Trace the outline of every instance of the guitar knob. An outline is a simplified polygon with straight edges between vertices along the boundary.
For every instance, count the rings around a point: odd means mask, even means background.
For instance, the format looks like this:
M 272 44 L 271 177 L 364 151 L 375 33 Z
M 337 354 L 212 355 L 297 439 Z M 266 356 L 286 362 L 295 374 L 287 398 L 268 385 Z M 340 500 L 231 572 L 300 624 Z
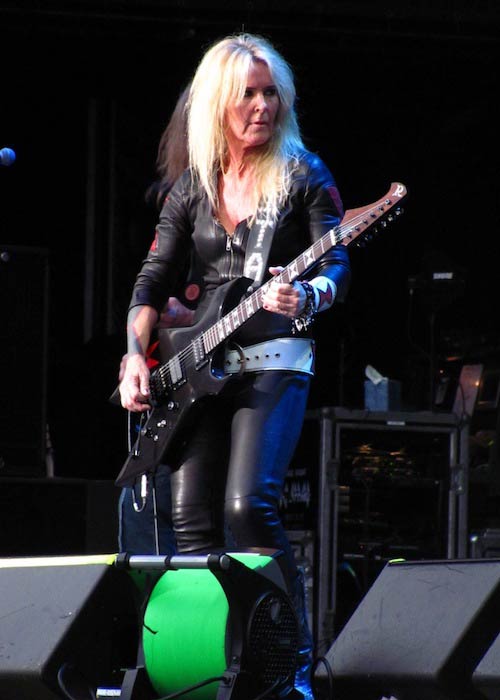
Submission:
M 173 401 L 169 401 L 166 405 L 167 410 L 170 411 L 176 410 L 179 406 L 178 402 Z

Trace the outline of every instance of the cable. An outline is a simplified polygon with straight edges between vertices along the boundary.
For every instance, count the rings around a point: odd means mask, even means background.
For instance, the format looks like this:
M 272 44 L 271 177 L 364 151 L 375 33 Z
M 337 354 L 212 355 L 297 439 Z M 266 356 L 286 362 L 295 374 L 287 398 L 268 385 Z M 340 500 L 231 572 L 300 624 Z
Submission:
M 217 681 L 227 681 L 227 677 L 223 676 L 217 677 L 212 677 L 205 680 L 197 684 L 188 687 L 176 693 L 171 694 L 160 698 L 157 700 L 174 700 L 174 698 L 181 697 L 187 693 Z
M 62 664 L 57 673 L 57 679 L 60 690 L 63 692 L 67 700 L 85 700 L 79 692 L 76 698 L 68 689 L 67 684 L 63 676 L 69 670 L 75 673 L 75 669 L 73 665 L 66 662 Z M 73 677 L 73 681 L 77 679 L 85 684 L 85 693 L 88 700 L 96 700 L 96 696 L 92 688 L 88 683 L 88 682 L 79 672 Z M 78 687 L 79 691 L 82 689 Z
M 328 680 L 328 693 L 327 697 L 331 698 L 333 693 L 333 673 L 330 665 L 328 661 L 325 656 L 320 656 L 315 659 L 312 665 L 311 670 L 311 678 L 314 679 L 318 667 L 321 663 L 324 666 Z M 312 689 L 316 692 L 316 688 Z
M 278 687 L 281 682 L 282 684 L 282 679 L 278 678 L 271 686 L 262 693 L 255 697 L 251 699 L 254 700 L 262 700 L 266 697 Z

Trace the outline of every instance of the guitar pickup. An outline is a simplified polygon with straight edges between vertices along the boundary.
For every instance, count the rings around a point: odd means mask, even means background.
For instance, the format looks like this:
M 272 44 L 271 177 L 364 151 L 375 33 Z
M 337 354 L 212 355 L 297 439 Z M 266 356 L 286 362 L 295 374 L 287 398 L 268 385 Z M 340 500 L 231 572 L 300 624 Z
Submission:
M 170 379 L 171 387 L 176 388 L 182 384 L 186 381 L 183 372 L 179 356 L 175 355 L 168 363 L 168 367 Z
M 196 370 L 205 365 L 208 361 L 208 359 L 204 348 L 202 336 L 200 336 L 192 342 L 192 346 L 194 357 Z

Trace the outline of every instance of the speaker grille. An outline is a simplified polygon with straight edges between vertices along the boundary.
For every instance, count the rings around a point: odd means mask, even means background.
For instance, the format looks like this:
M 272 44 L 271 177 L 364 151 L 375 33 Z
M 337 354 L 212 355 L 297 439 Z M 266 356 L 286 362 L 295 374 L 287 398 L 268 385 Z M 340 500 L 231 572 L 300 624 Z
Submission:
M 298 648 L 298 627 L 296 615 L 287 597 L 276 593 L 266 593 L 258 600 L 250 617 L 248 628 L 248 647 L 255 664 L 255 669 L 264 685 L 271 685 L 280 680 L 285 680 L 293 676 L 295 672 Z

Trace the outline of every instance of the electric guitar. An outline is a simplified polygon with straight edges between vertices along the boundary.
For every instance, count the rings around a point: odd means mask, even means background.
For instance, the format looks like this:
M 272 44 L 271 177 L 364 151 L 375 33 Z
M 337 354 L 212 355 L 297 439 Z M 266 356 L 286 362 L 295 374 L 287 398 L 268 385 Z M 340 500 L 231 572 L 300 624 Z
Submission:
M 153 471 L 166 456 L 174 441 L 183 440 L 197 409 L 201 408 L 203 398 L 218 394 L 232 375 L 224 374 L 223 364 L 225 344 L 238 329 L 263 307 L 263 298 L 271 282 L 292 283 L 307 272 L 317 261 L 335 245 L 362 244 L 378 229 L 383 228 L 403 212 L 399 206 L 408 192 L 402 183 L 394 182 L 384 196 L 371 205 L 347 211 L 340 224 L 330 230 L 284 268 L 281 272 L 245 298 L 252 280 L 242 277 L 220 286 L 216 291 L 206 313 L 198 323 L 190 327 L 159 330 L 161 356 L 169 358 L 152 372 L 150 382 L 152 408 L 115 482 L 117 486 L 131 486 L 139 475 Z

